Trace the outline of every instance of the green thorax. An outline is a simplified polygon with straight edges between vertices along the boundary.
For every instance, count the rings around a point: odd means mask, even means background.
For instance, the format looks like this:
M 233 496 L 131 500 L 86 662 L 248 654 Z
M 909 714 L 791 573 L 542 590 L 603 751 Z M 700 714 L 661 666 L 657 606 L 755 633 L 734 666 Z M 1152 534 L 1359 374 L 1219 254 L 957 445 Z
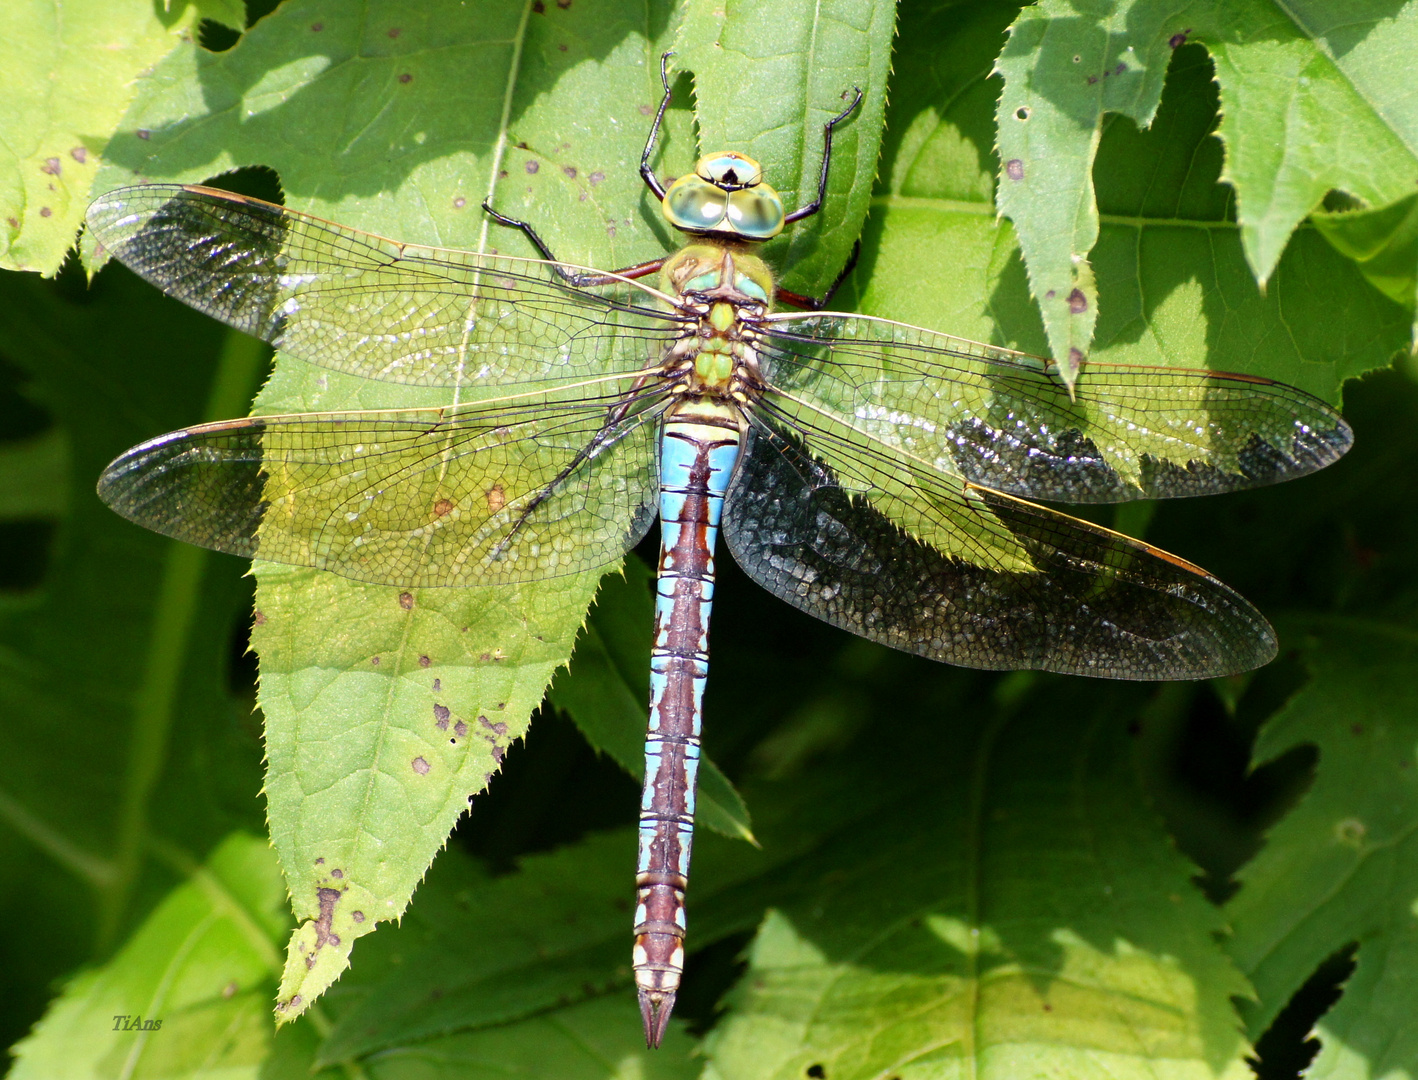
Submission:
M 667 260 L 662 271 L 662 289 L 679 299 L 684 311 L 696 317 L 672 352 L 689 394 L 723 398 L 741 396 L 746 386 L 757 383 L 756 320 L 768 312 L 775 291 L 772 273 L 761 259 L 742 250 L 741 244 L 706 242 L 686 246 Z

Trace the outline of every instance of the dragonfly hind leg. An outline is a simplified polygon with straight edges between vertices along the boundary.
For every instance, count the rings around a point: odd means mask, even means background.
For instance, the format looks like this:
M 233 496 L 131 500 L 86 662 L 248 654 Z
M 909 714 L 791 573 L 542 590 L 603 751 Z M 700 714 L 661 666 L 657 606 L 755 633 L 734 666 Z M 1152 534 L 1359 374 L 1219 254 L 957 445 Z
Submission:
M 665 261 L 663 257 L 651 260 L 609 273 L 588 273 L 571 271 L 558 259 L 530 223 L 501 214 L 490 205 L 490 200 L 484 200 L 481 208 L 500 225 L 520 230 L 531 242 L 556 273 L 570 285 L 580 288 L 608 285 L 627 278 L 636 279 L 658 272 L 663 266 Z

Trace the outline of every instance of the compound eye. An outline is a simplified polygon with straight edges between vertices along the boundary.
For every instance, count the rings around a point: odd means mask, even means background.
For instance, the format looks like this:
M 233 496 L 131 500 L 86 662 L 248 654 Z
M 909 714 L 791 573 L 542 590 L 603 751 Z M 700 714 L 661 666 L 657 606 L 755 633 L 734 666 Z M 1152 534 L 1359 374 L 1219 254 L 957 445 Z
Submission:
M 714 185 L 730 190 L 755 186 L 762 182 L 762 168 L 755 160 L 737 152 L 722 152 L 702 157 L 696 165 L 696 173 L 703 179 Z
M 728 193 L 694 173 L 676 179 L 667 191 L 662 206 L 666 219 L 678 229 L 694 232 L 707 232 L 726 229 L 725 218 L 728 211 Z
M 730 192 L 728 196 L 727 218 L 728 224 L 735 233 L 751 240 L 767 240 L 779 234 L 784 227 L 785 215 L 781 199 L 775 190 L 765 184 L 760 184 L 751 189 Z

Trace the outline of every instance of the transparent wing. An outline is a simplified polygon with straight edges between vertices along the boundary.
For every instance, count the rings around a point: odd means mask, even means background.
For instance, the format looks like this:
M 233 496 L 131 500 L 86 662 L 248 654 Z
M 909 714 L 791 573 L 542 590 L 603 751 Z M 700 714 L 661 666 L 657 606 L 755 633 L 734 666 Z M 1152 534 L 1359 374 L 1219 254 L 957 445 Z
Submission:
M 804 428 L 825 427 L 849 443 L 868 441 L 900 452 L 945 474 L 1025 497 L 1081 503 L 1203 495 L 1270 484 L 1312 472 L 1338 459 L 1352 443 L 1352 431 L 1333 408 L 1298 389 L 1255 377 L 1141 365 L 1084 364 L 1073 400 L 1046 360 L 874 317 L 828 314 L 770 316 L 763 353 L 771 382 L 787 396 L 780 407 Z
M 1249 670 L 1272 659 L 1276 649 L 1274 633 L 1261 615 L 1240 596 L 1195 566 L 1150 546 L 1004 494 L 927 470 L 918 473 L 908 497 L 889 496 L 876 487 L 871 464 L 834 471 L 774 422 L 755 424 L 727 501 L 723 530 L 730 550 L 752 579 L 797 608 L 868 639 L 951 664 L 988 669 L 1025 668 L 1122 679 L 1195 679 Z M 955 554 L 943 552 L 891 520 L 905 511 L 939 531 L 959 530 Z
M 198 186 L 148 185 L 116 189 L 97 198 L 87 212 L 87 225 L 103 248 L 160 289 L 203 312 L 315 364 L 366 378 L 422 386 L 485 386 L 561 381 L 642 368 L 659 358 L 677 317 L 654 307 L 654 292 L 628 282 L 596 291 L 572 288 L 552 279 L 549 263 L 399 243 L 243 196 Z
M 654 440 L 659 409 L 653 397 L 624 408 L 624 399 L 609 397 L 602 402 L 255 417 L 180 430 L 132 448 L 109 465 L 99 481 L 99 494 L 114 510 L 149 529 L 198 545 L 240 555 L 324 569 L 358 580 L 411 587 L 458 586 L 538 580 L 610 564 L 641 539 L 654 518 L 658 476 Z

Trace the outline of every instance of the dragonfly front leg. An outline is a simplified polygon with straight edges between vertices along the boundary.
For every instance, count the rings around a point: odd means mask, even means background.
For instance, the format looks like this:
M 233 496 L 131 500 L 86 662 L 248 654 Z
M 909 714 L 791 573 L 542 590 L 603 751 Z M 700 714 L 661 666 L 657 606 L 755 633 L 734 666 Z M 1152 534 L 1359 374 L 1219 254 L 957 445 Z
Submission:
M 522 231 L 562 279 L 574 287 L 583 288 L 613 284 L 624 278 L 637 279 L 658 272 L 663 266 L 665 261 L 663 257 L 638 264 L 614 272 L 602 274 L 573 272 L 560 262 L 530 223 L 504 215 L 492 208 L 488 199 L 481 206 L 498 224 Z

